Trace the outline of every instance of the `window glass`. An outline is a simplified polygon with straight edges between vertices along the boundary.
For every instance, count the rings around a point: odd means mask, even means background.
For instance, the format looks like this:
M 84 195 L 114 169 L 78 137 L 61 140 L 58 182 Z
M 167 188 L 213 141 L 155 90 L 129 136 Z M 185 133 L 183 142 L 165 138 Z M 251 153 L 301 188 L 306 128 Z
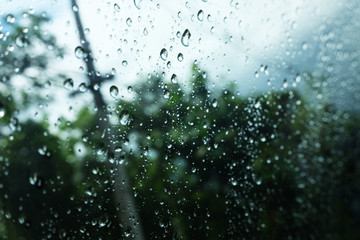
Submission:
M 341 1 L 291 1 L 287 0 L 265 1 L 208 0 L 180 1 L 151 0 L 117 1 L 0 0 L 0 149 L 0 239 L 314 239 L 360 239 L 360 166 L 358 161 L 360 157 L 360 61 L 360 4 L 357 0 Z

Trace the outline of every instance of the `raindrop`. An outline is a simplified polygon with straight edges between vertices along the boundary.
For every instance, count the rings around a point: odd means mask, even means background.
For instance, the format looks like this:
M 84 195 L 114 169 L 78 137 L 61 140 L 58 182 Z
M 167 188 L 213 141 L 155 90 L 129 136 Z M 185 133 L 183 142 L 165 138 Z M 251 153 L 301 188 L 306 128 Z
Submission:
M 79 9 L 77 5 L 75 5 L 77 4 L 73 5 L 72 9 L 74 12 L 78 12 Z
M 87 87 L 85 83 L 84 82 L 80 84 L 78 88 L 80 92 L 84 92 L 83 93 L 87 91 Z
M 86 55 L 84 50 L 81 46 L 77 46 L 79 47 L 76 47 L 74 52 L 76 57 L 79 59 L 84 58 Z
M 208 2 L 208 0 L 201 0 L 204 2 Z
M 4 106 L 2 102 L 0 102 L 0 118 L 4 117 L 5 115 L 5 110 Z
M 148 35 L 148 31 L 146 27 L 145 27 L 143 31 L 143 33 L 146 37 Z
M 171 79 L 172 84 L 173 83 L 177 83 L 177 75 L 176 74 L 172 74 Z
M 44 146 L 38 149 L 38 153 L 41 155 L 45 155 L 47 150 L 47 148 L 48 147 Z
M 125 59 L 123 62 L 122 60 L 122 64 L 125 68 L 128 64 L 128 63 Z
M 68 90 L 72 90 L 74 85 L 74 83 L 73 79 L 69 78 L 65 80 L 64 83 L 64 87 Z
M 208 126 L 207 122 L 203 122 L 203 127 L 205 130 Z
M 120 12 L 120 10 L 121 10 L 119 5 L 116 3 L 114 5 L 114 9 L 116 12 Z
M 119 92 L 118 88 L 114 85 L 113 84 L 110 88 L 110 95 L 114 98 L 116 98 Z
M 21 47 L 26 47 L 28 45 L 28 41 L 25 37 L 24 35 L 20 35 L 16 37 L 15 42 L 18 47 L 23 48 Z
M 126 110 L 122 110 L 120 113 L 120 124 L 123 125 L 128 125 L 130 122 L 130 115 L 128 111 Z
M 184 60 L 184 57 L 182 53 L 179 53 L 177 57 L 178 61 L 181 62 Z
M 168 56 L 168 51 L 164 48 L 163 48 L 160 53 L 160 56 L 162 60 L 166 61 L 166 60 Z
M 8 14 L 6 17 L 6 22 L 10 23 L 14 23 L 15 22 L 15 18 L 12 14 Z
M 33 175 L 29 177 L 29 181 L 31 185 L 35 185 L 35 184 L 37 181 L 38 177 L 37 173 L 34 173 Z
M 197 18 L 199 21 L 203 21 L 204 19 L 204 14 L 203 10 L 199 10 L 199 12 L 197 14 Z
M 140 10 L 141 9 L 142 1 L 143 0 L 134 0 L 134 4 L 136 8 Z
M 127 89 L 129 93 L 132 93 L 133 89 L 132 86 L 128 86 L 128 87 Z
M 213 99 L 212 104 L 212 105 L 214 108 L 218 106 L 218 103 L 216 99 Z
M 170 92 L 168 90 L 164 90 L 164 97 L 165 99 L 169 99 L 170 95 Z
M 44 83 L 44 87 L 47 89 L 51 87 L 51 82 L 49 80 Z
M 132 24 L 132 19 L 131 18 L 127 18 L 126 23 L 130 28 Z
M 191 33 L 190 32 L 187 28 L 182 35 L 181 39 L 181 43 L 186 47 L 190 46 L 189 45 L 189 43 L 191 35 Z
M 18 125 L 18 119 L 14 117 L 11 117 L 10 120 L 9 126 L 11 130 L 11 131 L 15 131 L 17 129 Z

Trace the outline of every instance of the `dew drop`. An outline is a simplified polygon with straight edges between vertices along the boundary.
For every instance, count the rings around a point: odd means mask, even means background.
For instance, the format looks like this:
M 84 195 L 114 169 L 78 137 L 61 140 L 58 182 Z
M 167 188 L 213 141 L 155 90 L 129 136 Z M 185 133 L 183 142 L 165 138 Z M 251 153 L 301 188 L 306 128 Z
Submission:
M 203 10 L 199 10 L 197 14 L 197 18 L 199 21 L 203 21 L 204 19 L 204 11 Z
M 65 80 L 64 83 L 64 87 L 68 90 L 72 90 L 74 85 L 74 83 L 73 79 L 69 78 Z
M 123 62 L 122 60 L 122 64 L 125 68 L 128 64 L 128 63 L 125 59 Z
M 148 35 L 148 31 L 146 27 L 145 27 L 143 31 L 143 33 L 146 37 Z
M 189 30 L 187 28 L 182 35 L 181 40 L 181 44 L 182 42 L 183 46 L 188 47 L 189 45 L 191 34 Z
M 133 89 L 133 87 L 132 86 L 128 86 L 127 90 L 128 90 L 129 93 L 132 93 Z
M 75 55 L 78 59 L 84 58 L 86 55 L 84 50 L 81 46 L 77 46 L 79 47 L 76 47 L 74 51 Z
M 126 110 L 122 110 L 120 113 L 120 120 L 119 120 L 121 125 L 128 125 L 130 122 L 130 115 L 128 111 Z
M 168 56 L 168 52 L 164 47 L 160 52 L 160 56 L 162 60 L 166 61 L 166 60 Z
M 114 98 L 116 98 L 119 92 L 118 88 L 114 85 L 113 84 L 110 88 L 110 95 Z

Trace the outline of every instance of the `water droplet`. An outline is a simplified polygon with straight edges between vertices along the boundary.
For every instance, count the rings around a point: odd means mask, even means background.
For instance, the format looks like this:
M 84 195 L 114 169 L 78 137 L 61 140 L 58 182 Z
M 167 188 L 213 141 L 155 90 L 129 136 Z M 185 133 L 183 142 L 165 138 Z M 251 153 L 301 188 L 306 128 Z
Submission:
M 164 98 L 167 99 L 170 97 L 170 92 L 168 90 L 164 90 Z
M 47 89 L 51 87 L 51 83 L 48 79 L 44 84 L 44 87 Z
M 78 88 L 80 92 L 84 92 L 83 93 L 87 91 L 87 87 L 85 83 L 84 82 L 80 84 Z
M 128 86 L 128 87 L 127 89 L 129 93 L 132 93 L 133 89 L 132 86 Z
M 134 4 L 136 8 L 140 10 L 141 9 L 142 1 L 143 0 L 134 0 Z
M 64 83 L 64 87 L 68 90 L 72 90 L 74 85 L 74 83 L 73 79 L 69 78 L 65 80 Z
M 143 33 L 146 37 L 148 35 L 148 31 L 146 27 L 145 27 L 143 31 Z
M 283 86 L 285 88 L 289 87 L 288 86 L 288 83 L 286 79 L 284 79 Z
M 201 0 L 204 2 L 208 2 L 208 0 Z
M 72 10 L 75 12 L 78 12 L 79 9 L 77 5 L 76 4 L 72 6 Z
M 203 10 L 199 10 L 199 12 L 197 14 L 197 18 L 199 21 L 203 21 L 204 19 L 204 14 Z
M 0 118 L 4 117 L 5 115 L 5 110 L 4 106 L 2 102 L 0 102 Z
M 181 43 L 186 47 L 190 46 L 189 45 L 191 34 L 189 30 L 187 28 L 182 35 L 181 39 Z
M 122 64 L 125 68 L 128 64 L 128 63 L 125 59 L 123 62 L 122 60 Z
M 11 24 L 15 22 L 15 18 L 12 14 L 8 14 L 6 17 L 6 22 L 11 23 Z
M 19 121 L 18 120 L 16 117 L 11 117 L 10 120 L 9 126 L 11 130 L 12 131 L 13 131 L 17 130 Z
M 128 111 L 126 110 L 122 110 L 120 113 L 120 124 L 123 125 L 128 125 L 130 122 L 130 115 Z
M 45 155 L 47 150 L 47 148 L 48 147 L 44 146 L 38 149 L 38 153 L 41 155 Z
M 177 75 L 176 74 L 172 74 L 171 79 L 172 84 L 173 83 L 177 83 Z
M 177 57 L 178 61 L 181 62 L 184 60 L 184 57 L 182 53 L 179 53 Z
M 307 50 L 308 48 L 308 44 L 305 42 L 302 43 L 302 48 L 303 50 Z
M 119 92 L 118 88 L 114 85 L 113 84 L 110 88 L 110 95 L 114 98 L 116 98 Z
M 86 55 L 84 50 L 81 46 L 77 46 L 79 47 L 76 47 L 74 52 L 76 57 L 79 59 L 84 58 Z
M 114 9 L 116 12 L 120 12 L 121 8 L 120 7 L 116 2 L 114 5 Z
M 205 130 L 208 126 L 207 122 L 203 122 L 203 127 Z
M 214 108 L 218 106 L 218 103 L 216 99 L 213 99 L 212 104 L 212 105 Z
M 35 184 L 37 180 L 37 173 L 34 173 L 33 175 L 29 177 L 29 181 L 31 185 L 35 185 Z
M 127 18 L 126 23 L 130 28 L 132 24 L 132 19 L 131 18 Z
M 166 61 L 166 60 L 168 56 L 168 51 L 164 48 L 163 48 L 160 53 L 160 56 L 162 60 Z
M 23 48 L 21 47 L 25 47 L 27 46 L 29 42 L 28 41 L 25 37 L 24 35 L 20 35 L 16 37 L 15 42 L 18 47 Z

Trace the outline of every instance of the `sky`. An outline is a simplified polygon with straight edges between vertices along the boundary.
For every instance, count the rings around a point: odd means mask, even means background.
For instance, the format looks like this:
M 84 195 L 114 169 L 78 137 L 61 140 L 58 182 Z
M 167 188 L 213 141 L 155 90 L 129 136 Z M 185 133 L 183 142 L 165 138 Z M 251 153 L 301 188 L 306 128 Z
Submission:
M 206 71 L 213 91 L 225 88 L 230 82 L 234 83 L 240 94 L 245 95 L 282 87 L 285 78 L 291 85 L 297 74 L 308 71 L 328 72 L 327 64 L 324 60 L 328 54 L 326 44 L 330 41 L 352 46 L 353 42 L 346 42 L 342 39 L 337 39 L 337 32 L 344 27 L 336 25 L 339 16 L 346 20 L 360 10 L 356 1 L 314 0 L 293 1 L 293 0 L 228 1 L 212 0 L 173 1 L 163 0 L 122 1 L 98 0 L 78 0 L 80 14 L 95 56 L 98 69 L 104 74 L 116 70 L 116 79 L 102 88 L 107 99 L 112 99 L 108 90 L 112 84 L 118 87 L 121 95 L 128 95 L 126 88 L 145 78 L 148 74 L 165 73 L 165 82 L 170 82 L 171 74 L 176 74 L 181 85 L 188 86 L 191 75 L 190 69 L 195 60 L 201 70 Z M 0 0 L 0 11 L 2 15 L 22 9 L 32 9 L 37 13 L 46 12 L 53 20 L 46 28 L 56 35 L 59 43 L 68 50 L 61 63 L 55 63 L 54 71 L 61 71 L 72 77 L 76 87 L 85 80 L 80 67 L 84 65 L 81 59 L 75 57 L 74 50 L 79 44 L 76 27 L 69 1 L 61 0 L 11 0 Z M 191 35 L 188 46 L 182 44 L 181 37 L 187 29 Z M 164 47 L 167 51 L 166 61 L 161 58 L 160 52 Z M 183 54 L 183 61 L 178 60 L 178 54 Z M 352 34 L 354 29 L 350 28 L 346 34 Z M 344 66 L 338 72 L 349 64 L 343 61 Z M 334 27 L 339 30 L 331 32 Z

